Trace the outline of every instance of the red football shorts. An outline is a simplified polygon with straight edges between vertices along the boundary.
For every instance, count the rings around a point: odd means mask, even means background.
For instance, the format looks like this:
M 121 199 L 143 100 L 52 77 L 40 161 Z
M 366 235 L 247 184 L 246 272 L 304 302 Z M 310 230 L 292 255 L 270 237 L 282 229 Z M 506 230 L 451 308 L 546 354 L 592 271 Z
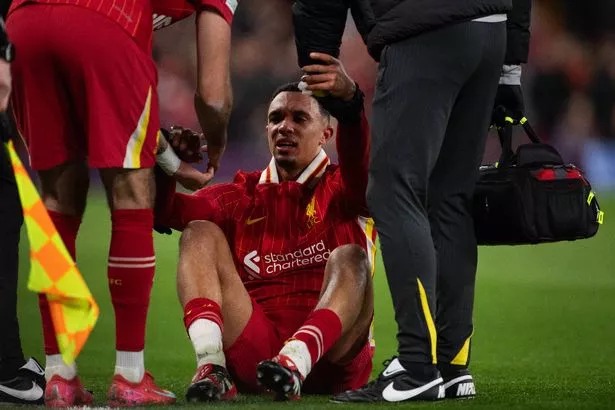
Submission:
M 268 316 L 258 304 L 253 301 L 253 312 L 241 335 L 225 352 L 227 367 L 240 392 L 245 393 L 258 393 L 262 391 L 256 380 L 256 367 L 259 362 L 273 357 L 278 354 L 284 343 L 303 323 L 309 312 L 291 311 L 280 312 L 278 317 Z M 373 349 L 367 340 L 362 349 L 348 364 L 338 365 L 327 361 L 326 355 L 315 365 L 303 384 L 302 392 L 309 394 L 333 394 L 350 389 L 356 389 L 366 384 L 371 374 L 372 366 Z
M 32 168 L 39 170 L 48 169 L 69 162 L 87 160 L 90 167 L 97 168 L 119 167 L 124 168 L 145 168 L 154 166 L 159 124 L 156 68 L 148 50 L 149 44 L 140 44 L 112 20 L 89 9 L 70 5 L 32 3 L 18 8 L 9 16 L 7 29 L 17 51 L 12 67 L 13 83 L 13 106 L 18 126 L 28 146 Z

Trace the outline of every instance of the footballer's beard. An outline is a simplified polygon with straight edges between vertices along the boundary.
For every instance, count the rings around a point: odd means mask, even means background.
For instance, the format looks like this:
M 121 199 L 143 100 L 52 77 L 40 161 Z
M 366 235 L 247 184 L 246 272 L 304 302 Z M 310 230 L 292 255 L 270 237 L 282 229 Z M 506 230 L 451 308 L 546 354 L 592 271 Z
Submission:
M 285 180 L 293 180 L 297 178 L 301 172 L 302 172 L 303 168 L 299 166 L 296 156 L 279 155 L 275 156 L 276 165 L 278 169 L 281 178 Z

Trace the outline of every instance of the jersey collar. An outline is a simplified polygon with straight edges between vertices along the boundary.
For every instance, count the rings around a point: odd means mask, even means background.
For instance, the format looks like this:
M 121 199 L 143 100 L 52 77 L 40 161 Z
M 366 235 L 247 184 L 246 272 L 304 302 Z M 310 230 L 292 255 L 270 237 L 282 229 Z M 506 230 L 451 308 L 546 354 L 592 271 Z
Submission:
M 301 184 L 305 184 L 320 178 L 330 163 L 329 159 L 325 151 L 321 147 L 320 151 L 312 161 L 301 173 L 295 181 Z M 268 183 L 278 183 L 280 182 L 275 161 L 276 159 L 272 158 L 267 168 L 262 171 L 259 181 L 259 184 Z

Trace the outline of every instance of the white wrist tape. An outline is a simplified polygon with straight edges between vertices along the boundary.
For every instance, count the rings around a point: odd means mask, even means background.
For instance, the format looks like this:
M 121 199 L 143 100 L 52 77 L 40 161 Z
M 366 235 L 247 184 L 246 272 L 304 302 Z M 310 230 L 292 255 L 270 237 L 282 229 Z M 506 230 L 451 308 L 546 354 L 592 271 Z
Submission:
M 156 162 L 163 170 L 167 175 L 172 175 L 176 173 L 180 166 L 181 162 L 170 145 L 168 144 L 164 151 L 156 155 Z
M 500 85 L 521 85 L 521 79 L 522 69 L 520 65 L 503 65 L 499 82 Z

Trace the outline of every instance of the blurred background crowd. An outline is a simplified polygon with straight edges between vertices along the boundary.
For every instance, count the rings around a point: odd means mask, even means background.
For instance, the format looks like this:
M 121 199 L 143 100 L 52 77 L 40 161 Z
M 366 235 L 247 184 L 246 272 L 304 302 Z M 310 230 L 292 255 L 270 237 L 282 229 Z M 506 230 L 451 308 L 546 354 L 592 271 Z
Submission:
M 580 1 L 576 0 L 533 0 L 531 45 L 529 63 L 524 67 L 523 82 L 527 115 L 534 127 L 543 138 L 557 147 L 566 161 L 575 163 L 586 171 L 594 187 L 600 190 L 615 190 L 615 0 Z M 241 0 L 233 24 L 232 75 L 234 94 L 234 107 L 229 130 L 229 142 L 217 182 L 230 180 L 238 168 L 250 170 L 263 168 L 269 159 L 264 127 L 269 99 L 276 87 L 286 82 L 299 80 L 300 74 L 296 57 L 291 18 L 291 0 Z M 194 19 L 190 18 L 156 33 L 154 51 L 159 70 L 159 86 L 162 126 L 177 124 L 196 129 L 200 129 L 193 110 L 195 75 Z M 368 54 L 360 36 L 349 18 L 342 49 L 341 58 L 347 70 L 365 92 L 369 113 L 377 67 Z M 498 156 L 497 138 L 490 137 L 484 161 L 491 161 Z M 334 144 L 329 144 L 328 152 L 335 157 Z M 521 142 L 523 137 L 519 132 L 516 141 Z

